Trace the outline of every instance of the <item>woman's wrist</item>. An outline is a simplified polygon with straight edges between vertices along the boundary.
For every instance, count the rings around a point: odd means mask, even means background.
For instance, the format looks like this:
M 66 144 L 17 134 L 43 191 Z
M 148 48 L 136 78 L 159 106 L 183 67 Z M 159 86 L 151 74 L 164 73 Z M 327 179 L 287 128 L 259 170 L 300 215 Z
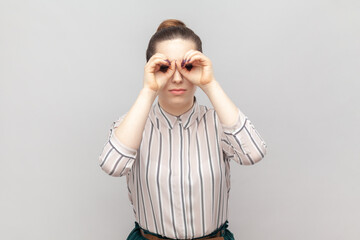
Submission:
M 219 85 L 217 81 L 213 78 L 210 82 L 204 85 L 202 85 L 198 86 L 204 91 L 204 93 L 208 95 L 210 92 L 215 91 L 219 88 Z
M 155 99 L 157 95 L 157 92 L 156 91 L 151 89 L 152 88 L 144 87 L 143 87 L 140 92 L 140 93 L 150 97 L 153 97 Z

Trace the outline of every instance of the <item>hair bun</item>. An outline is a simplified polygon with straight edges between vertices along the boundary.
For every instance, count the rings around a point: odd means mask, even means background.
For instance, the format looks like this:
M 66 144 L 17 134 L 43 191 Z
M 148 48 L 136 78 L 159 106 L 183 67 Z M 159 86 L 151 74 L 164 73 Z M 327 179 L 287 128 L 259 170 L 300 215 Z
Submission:
M 182 21 L 175 19 L 169 19 L 165 20 L 161 23 L 157 29 L 157 32 L 165 28 L 176 26 L 181 27 L 186 27 L 186 26 Z
M 151 57 L 157 52 L 157 44 L 163 41 L 169 40 L 180 39 L 193 41 L 196 46 L 196 50 L 202 52 L 202 43 L 198 35 L 195 34 L 194 31 L 187 27 L 182 21 L 175 19 L 167 19 L 163 21 L 158 27 L 156 32 L 151 36 L 146 52 L 146 61 L 148 62 Z

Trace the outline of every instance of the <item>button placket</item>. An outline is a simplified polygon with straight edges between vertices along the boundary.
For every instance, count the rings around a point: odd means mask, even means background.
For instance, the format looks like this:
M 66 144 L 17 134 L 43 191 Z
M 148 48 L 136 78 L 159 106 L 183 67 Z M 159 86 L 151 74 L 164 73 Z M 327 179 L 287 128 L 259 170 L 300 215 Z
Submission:
M 182 121 L 180 117 L 177 117 L 178 122 L 180 126 L 181 128 L 182 126 Z

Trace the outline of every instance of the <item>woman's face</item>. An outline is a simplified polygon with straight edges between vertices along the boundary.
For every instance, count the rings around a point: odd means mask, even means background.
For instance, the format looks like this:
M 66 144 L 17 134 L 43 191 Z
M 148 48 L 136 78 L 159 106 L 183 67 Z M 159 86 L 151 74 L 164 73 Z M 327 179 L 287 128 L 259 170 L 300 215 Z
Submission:
M 187 108 L 191 107 L 193 102 L 193 98 L 197 87 L 181 75 L 177 68 L 176 68 L 174 73 L 160 92 L 158 96 L 160 105 L 166 109 L 167 108 L 169 109 L 174 108 L 178 109 L 182 107 Z M 196 46 L 194 42 L 190 40 L 179 39 L 167 40 L 157 43 L 156 48 L 156 52 L 164 54 L 171 61 L 175 60 L 181 63 L 186 52 L 190 50 L 196 50 Z M 174 91 L 174 89 L 183 89 L 186 91 Z

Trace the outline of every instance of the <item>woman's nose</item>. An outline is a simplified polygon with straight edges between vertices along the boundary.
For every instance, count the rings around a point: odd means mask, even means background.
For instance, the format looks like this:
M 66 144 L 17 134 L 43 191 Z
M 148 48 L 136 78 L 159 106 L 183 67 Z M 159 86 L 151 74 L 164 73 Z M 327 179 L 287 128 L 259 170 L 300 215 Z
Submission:
M 183 81 L 183 77 L 178 70 L 176 66 L 175 71 L 175 72 L 173 76 L 172 81 L 176 83 L 179 83 Z

